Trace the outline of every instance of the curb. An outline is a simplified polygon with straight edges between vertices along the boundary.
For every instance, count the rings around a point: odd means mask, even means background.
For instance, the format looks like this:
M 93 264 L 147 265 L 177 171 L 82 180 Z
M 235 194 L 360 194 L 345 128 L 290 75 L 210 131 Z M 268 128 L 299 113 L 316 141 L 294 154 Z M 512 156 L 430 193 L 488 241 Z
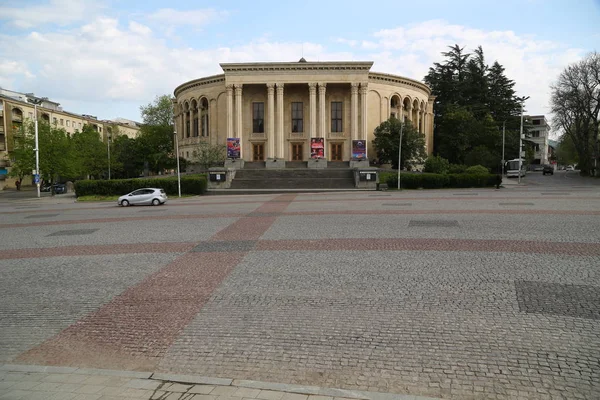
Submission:
M 172 383 L 224 386 L 275 391 L 307 395 L 338 397 L 361 400 L 440 400 L 442 399 L 421 396 L 354 390 L 330 388 L 324 388 L 316 386 L 309 386 L 236 379 L 204 377 L 204 376 L 165 373 L 155 372 L 143 372 L 87 368 L 31 365 L 11 364 L 1 364 L 0 371 L 9 372 L 36 373 L 63 374 L 96 375 L 113 376 L 137 379 L 144 379 Z

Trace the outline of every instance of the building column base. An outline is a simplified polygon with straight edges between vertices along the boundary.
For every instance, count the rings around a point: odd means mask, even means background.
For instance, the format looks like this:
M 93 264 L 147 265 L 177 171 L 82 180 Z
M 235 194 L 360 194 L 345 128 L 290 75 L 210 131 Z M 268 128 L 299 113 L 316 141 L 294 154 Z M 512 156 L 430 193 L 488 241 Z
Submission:
M 238 169 L 243 169 L 245 162 L 243 159 L 226 159 L 224 165 L 225 168 Z
M 285 169 L 285 160 L 281 158 L 268 158 L 265 163 L 265 165 L 266 169 Z
M 350 168 L 366 168 L 370 167 L 370 166 L 368 158 L 364 158 L 366 159 L 351 159 L 349 164 Z
M 307 167 L 310 169 L 323 169 L 327 168 L 327 160 L 325 159 L 317 159 L 309 158 L 307 163 Z

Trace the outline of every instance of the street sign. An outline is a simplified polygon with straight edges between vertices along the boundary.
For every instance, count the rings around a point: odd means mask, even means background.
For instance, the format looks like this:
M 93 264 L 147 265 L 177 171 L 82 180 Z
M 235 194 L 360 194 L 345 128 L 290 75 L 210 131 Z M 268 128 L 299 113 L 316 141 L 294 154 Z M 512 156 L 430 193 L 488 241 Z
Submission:
M 39 176 L 38 174 L 34 174 L 33 179 L 34 177 L 34 182 L 35 184 L 39 184 L 40 182 Z

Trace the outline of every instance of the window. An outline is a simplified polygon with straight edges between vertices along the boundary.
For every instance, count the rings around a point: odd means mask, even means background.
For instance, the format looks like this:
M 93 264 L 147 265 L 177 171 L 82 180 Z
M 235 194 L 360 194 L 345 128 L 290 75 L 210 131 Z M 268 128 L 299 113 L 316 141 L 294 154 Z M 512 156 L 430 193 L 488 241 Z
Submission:
M 62 119 L 60 119 L 60 125 L 63 126 L 64 124 L 64 120 Z
M 31 112 L 28 113 L 30 119 L 33 119 L 33 113 Z
M 304 132 L 303 127 L 303 102 L 292 102 L 292 132 L 296 133 L 299 132 Z
M 70 121 L 68 120 L 66 120 L 66 126 L 69 127 L 70 127 Z
M 533 120 L 533 125 L 541 125 L 541 120 Z
M 189 153 L 190 152 L 186 151 L 186 159 L 190 158 L 189 157 Z
M 55 124 L 56 126 L 57 122 L 57 118 L 55 117 L 53 117 L 53 124 Z
M 264 133 L 264 102 L 257 102 L 253 104 L 253 133 Z
M 331 102 L 331 132 L 343 132 L 342 119 L 342 108 L 343 102 Z
M 81 130 L 82 126 L 82 123 L 80 122 L 79 121 L 78 126 Z

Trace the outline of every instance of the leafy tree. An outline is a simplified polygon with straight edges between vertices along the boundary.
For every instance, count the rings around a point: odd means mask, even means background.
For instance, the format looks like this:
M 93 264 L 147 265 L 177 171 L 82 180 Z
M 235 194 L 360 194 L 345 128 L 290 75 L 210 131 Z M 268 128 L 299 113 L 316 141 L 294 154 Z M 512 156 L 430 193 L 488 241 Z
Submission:
M 503 68 L 496 60 L 490 68 L 486 63 L 483 50 L 480 45 L 471 55 L 458 45 L 449 47 L 449 51 L 441 53 L 446 61 L 432 65 L 424 79 L 436 97 L 434 108 L 434 152 L 456 164 L 486 161 L 484 166 L 489 167 L 497 163 L 499 167 L 502 150 L 502 126 L 506 125 L 506 157 L 517 156 L 520 121 L 520 109 L 523 98 L 517 97 L 514 88 L 515 83 L 505 76 Z M 482 154 L 483 146 L 487 149 Z
M 10 176 L 17 178 L 20 184 L 25 176 L 30 175 L 35 168 L 35 136 L 27 133 L 34 131 L 33 122 L 29 121 L 22 125 L 20 129 L 8 138 L 13 141 L 12 146 L 13 149 L 10 154 L 13 161 Z M 32 125 L 31 127 L 27 125 Z
M 42 121 L 38 121 L 39 163 L 40 172 L 42 180 L 49 182 L 55 182 L 61 179 L 69 179 L 77 176 L 77 162 L 73 150 L 71 142 L 65 130 L 49 124 Z M 22 125 L 21 130 L 15 138 L 12 155 L 14 159 L 15 174 L 29 174 L 31 170 L 35 169 L 35 155 L 33 150 L 35 143 L 35 128 L 33 122 L 28 122 Z
M 594 52 L 577 63 L 568 66 L 559 76 L 557 81 L 552 87 L 551 104 L 554 117 L 554 123 L 569 137 L 578 153 L 580 170 L 582 175 L 589 175 L 594 168 L 593 160 L 600 161 L 600 144 L 599 140 L 600 128 L 600 53 Z M 595 171 L 600 174 L 600 167 Z
M 77 163 L 77 174 L 84 177 L 90 175 L 97 178 L 101 176 L 107 169 L 108 157 L 106 145 L 102 141 L 99 134 L 92 126 L 85 124 L 81 132 L 76 132 L 72 135 L 71 140 Z
M 200 141 L 197 145 L 193 152 L 193 157 L 195 162 L 199 164 L 205 169 L 207 169 L 213 166 L 219 166 L 225 161 L 226 157 L 226 145 L 213 145 L 205 141 Z
M 162 95 L 156 97 L 153 103 L 150 103 L 145 106 L 140 106 L 141 116 L 142 114 L 143 123 L 147 125 L 160 126 L 170 126 L 173 121 L 173 104 L 169 95 Z
M 116 178 L 132 178 L 139 177 L 144 172 L 144 155 L 138 140 L 130 138 L 124 135 L 120 135 L 115 137 L 112 141 L 111 152 L 111 174 Z
M 570 135 L 563 134 L 557 147 L 555 152 L 556 158 L 558 163 L 563 165 L 578 164 L 579 162 L 579 156 L 576 148 Z
M 425 162 L 424 168 L 424 172 L 441 174 L 445 174 L 449 172 L 450 166 L 449 161 L 439 156 L 429 156 Z
M 392 163 L 393 168 L 404 167 L 409 160 L 413 160 L 420 162 L 424 158 L 425 152 L 425 141 L 424 136 L 415 129 L 410 122 L 403 123 L 394 116 L 389 119 L 381 123 L 375 130 L 373 144 L 376 149 L 378 159 L 383 163 Z M 402 147 L 402 151 L 400 163 L 398 161 L 400 131 L 403 124 Z

